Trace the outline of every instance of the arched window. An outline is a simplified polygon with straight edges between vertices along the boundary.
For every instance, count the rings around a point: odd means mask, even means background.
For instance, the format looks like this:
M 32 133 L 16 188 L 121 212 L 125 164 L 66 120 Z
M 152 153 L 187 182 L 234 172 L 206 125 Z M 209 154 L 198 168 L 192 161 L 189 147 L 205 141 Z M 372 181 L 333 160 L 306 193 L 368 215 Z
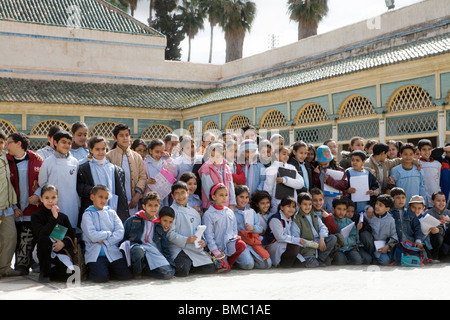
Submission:
M 284 115 L 278 110 L 272 109 L 265 113 L 261 118 L 259 128 L 262 129 L 273 129 L 287 126 L 286 120 Z
M 226 131 L 229 131 L 236 132 L 240 133 L 241 128 L 242 128 L 252 123 L 250 121 L 246 116 L 240 115 L 234 115 L 234 116 L 230 118 L 225 126 Z
M 295 123 L 296 125 L 305 124 L 310 124 L 327 121 L 329 120 L 329 118 L 326 112 L 323 107 L 322 107 L 318 104 L 312 103 L 311 103 L 304 105 L 297 113 L 295 119 Z
M 32 128 L 30 132 L 30 136 L 33 136 L 46 138 L 49 130 L 52 126 L 58 125 L 68 132 L 70 132 L 71 125 L 64 121 L 60 120 L 53 119 L 49 119 L 49 120 L 42 121 L 38 123 Z
M 113 135 L 113 130 L 114 128 L 118 123 L 111 121 L 106 121 L 97 124 L 92 127 L 89 131 L 89 136 L 92 137 L 97 136 L 101 136 L 109 140 L 112 140 L 114 136 Z
M 174 133 L 172 129 L 166 125 L 162 124 L 154 124 L 145 129 L 141 136 L 142 139 L 146 140 L 150 140 L 159 139 L 163 140 L 166 135 L 170 133 Z
M 362 117 L 376 114 L 374 108 L 372 104 L 366 97 L 359 95 L 352 95 L 346 99 L 341 105 L 338 110 L 338 115 L 339 119 L 346 119 Z
M 7 136 L 13 133 L 16 133 L 17 131 L 17 130 L 14 125 L 7 121 L 2 119 L 0 119 L 0 128 L 5 134 Z
M 408 85 L 401 88 L 394 92 L 388 101 L 387 106 L 387 112 L 395 112 L 413 110 L 423 109 L 430 108 L 434 106 L 432 99 L 429 93 L 420 87 L 416 85 Z
M 206 123 L 203 128 L 203 134 L 207 132 L 208 132 L 212 133 L 215 137 L 219 137 L 220 133 L 220 129 L 219 131 L 217 124 L 213 121 L 211 120 L 207 122 Z

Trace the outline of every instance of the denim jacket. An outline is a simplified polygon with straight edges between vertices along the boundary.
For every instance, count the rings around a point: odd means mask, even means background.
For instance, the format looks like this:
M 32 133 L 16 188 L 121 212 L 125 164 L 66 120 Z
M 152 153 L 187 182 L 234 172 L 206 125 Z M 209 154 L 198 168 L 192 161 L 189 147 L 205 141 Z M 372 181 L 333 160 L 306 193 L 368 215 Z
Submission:
M 396 229 L 398 237 L 400 242 L 408 240 L 414 243 L 424 243 L 424 235 L 421 230 L 420 223 L 417 217 L 413 212 L 406 208 L 404 208 L 402 215 L 400 209 L 393 208 L 389 211 L 395 221 Z M 403 236 L 406 236 L 406 239 L 403 239 Z
M 124 241 L 129 240 L 131 245 L 136 244 L 142 244 L 142 237 L 145 227 L 145 220 L 137 214 L 127 219 L 124 224 Z M 167 238 L 163 228 L 160 223 L 156 222 L 155 221 L 154 226 L 155 227 L 152 241 L 153 241 L 157 248 L 163 255 L 171 265 L 175 265 L 172 259 Z

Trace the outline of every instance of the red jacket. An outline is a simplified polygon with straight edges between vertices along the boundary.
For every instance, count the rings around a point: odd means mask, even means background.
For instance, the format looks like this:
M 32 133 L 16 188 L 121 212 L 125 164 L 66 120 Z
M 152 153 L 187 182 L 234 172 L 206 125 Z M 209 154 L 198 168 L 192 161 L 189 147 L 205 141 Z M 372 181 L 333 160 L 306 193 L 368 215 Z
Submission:
M 29 196 L 33 195 L 35 191 L 39 188 L 38 181 L 39 174 L 41 165 L 44 161 L 37 158 L 34 152 L 30 151 L 27 151 L 28 155 L 28 190 Z M 11 174 L 10 175 L 12 184 L 16 193 L 19 202 L 20 197 L 19 182 L 19 177 L 17 167 L 12 156 L 7 153 L 7 157 L 10 169 Z M 41 205 L 39 206 L 30 205 L 26 208 L 20 208 L 20 204 L 18 202 L 17 206 L 23 211 L 24 216 L 31 216 L 32 213 L 40 209 Z

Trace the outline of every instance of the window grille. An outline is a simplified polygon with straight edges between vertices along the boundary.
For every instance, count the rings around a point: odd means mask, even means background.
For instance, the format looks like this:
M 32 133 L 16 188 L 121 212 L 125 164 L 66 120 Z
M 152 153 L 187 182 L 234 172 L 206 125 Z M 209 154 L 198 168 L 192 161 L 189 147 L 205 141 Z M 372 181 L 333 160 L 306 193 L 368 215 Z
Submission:
M 367 116 L 376 114 L 374 110 L 372 103 L 365 97 L 360 95 L 353 95 L 346 99 L 341 106 L 338 111 L 339 119 L 347 119 Z
M 390 99 L 388 103 L 388 111 L 394 112 L 423 109 L 430 108 L 434 106 L 432 101 L 432 97 L 425 90 L 418 86 L 414 85 L 409 85 L 398 90 Z

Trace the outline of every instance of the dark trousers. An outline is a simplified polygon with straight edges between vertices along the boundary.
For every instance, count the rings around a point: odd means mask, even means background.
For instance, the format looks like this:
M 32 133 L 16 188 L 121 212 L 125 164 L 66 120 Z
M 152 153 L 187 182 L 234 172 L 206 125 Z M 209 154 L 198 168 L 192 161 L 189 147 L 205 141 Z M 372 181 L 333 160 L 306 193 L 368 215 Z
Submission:
M 72 272 L 67 273 L 67 266 L 63 263 L 57 258 L 51 258 L 51 255 L 53 243 L 49 237 L 40 237 L 37 242 L 37 255 L 39 262 L 40 270 L 40 274 L 44 277 L 49 277 L 53 281 L 66 281 Z M 52 268 L 52 264 L 54 265 Z
M 286 249 L 282 255 L 281 254 L 279 266 L 283 268 L 299 267 L 303 266 L 302 262 L 298 259 L 297 258 L 298 253 L 299 254 L 300 250 L 300 246 L 288 243 Z
M 123 280 L 128 280 L 132 278 L 132 273 L 129 268 L 125 259 L 121 258 L 112 262 L 109 262 L 108 258 L 104 256 L 99 256 L 96 262 L 91 262 L 87 264 L 89 270 L 89 274 L 90 278 L 93 282 L 100 283 L 109 281 L 110 279 Z
M 213 263 L 200 266 L 194 268 L 192 261 L 188 255 L 182 250 L 177 256 L 174 261 L 176 266 L 175 267 L 175 276 L 180 277 L 184 277 L 188 276 L 191 271 L 196 272 L 200 274 L 211 274 L 217 272 Z

